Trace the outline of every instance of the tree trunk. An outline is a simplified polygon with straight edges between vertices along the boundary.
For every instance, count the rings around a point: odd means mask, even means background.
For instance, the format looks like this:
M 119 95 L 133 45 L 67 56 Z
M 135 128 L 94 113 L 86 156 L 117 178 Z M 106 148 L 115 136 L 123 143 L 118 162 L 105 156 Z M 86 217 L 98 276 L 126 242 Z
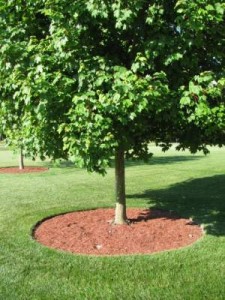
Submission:
M 126 207 L 125 186 L 125 167 L 124 150 L 120 147 L 119 147 L 116 152 L 115 157 L 115 169 L 116 197 L 115 219 L 114 222 L 116 224 L 127 224 Z
M 22 147 L 20 148 L 19 163 L 19 168 L 20 170 L 24 169 L 24 157 Z

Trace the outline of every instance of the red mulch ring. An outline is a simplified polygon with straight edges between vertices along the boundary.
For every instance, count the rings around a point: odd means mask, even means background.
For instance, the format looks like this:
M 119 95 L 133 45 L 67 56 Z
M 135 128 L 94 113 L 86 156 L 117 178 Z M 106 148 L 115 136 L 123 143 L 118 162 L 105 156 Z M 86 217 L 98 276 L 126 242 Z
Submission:
M 49 169 L 45 167 L 44 167 L 26 166 L 28 167 L 24 167 L 24 169 L 19 169 L 19 167 L 1 167 L 0 169 L 0 173 L 14 174 L 27 173 L 31 173 L 47 171 Z
M 130 221 L 130 225 L 113 225 L 111 221 L 114 215 L 114 209 L 98 209 L 94 210 L 73 212 L 55 216 L 38 223 L 33 234 L 34 238 L 39 242 L 51 248 L 59 249 L 79 254 L 108 255 L 141 254 L 146 254 L 179 248 L 190 245 L 199 239 L 203 234 L 202 228 L 192 221 L 187 219 L 181 218 L 170 212 L 159 210 L 146 210 L 135 208 L 127 209 L 127 214 Z

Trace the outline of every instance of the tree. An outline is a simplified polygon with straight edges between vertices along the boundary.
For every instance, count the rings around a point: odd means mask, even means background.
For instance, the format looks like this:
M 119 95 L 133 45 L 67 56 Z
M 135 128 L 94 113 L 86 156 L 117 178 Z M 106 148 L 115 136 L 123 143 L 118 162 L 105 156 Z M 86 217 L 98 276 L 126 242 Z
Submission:
M 54 103 L 49 103 L 47 108 L 44 105 L 46 99 L 50 100 L 52 92 L 57 87 L 54 87 L 54 82 L 44 82 L 48 80 L 41 74 L 41 66 L 39 62 L 38 52 L 40 48 L 35 53 L 32 48 L 36 46 L 31 40 L 41 41 L 45 24 L 45 20 L 44 16 L 35 10 L 35 2 L 33 8 L 22 1 L 17 1 L 17 5 L 7 2 L 1 3 L 0 12 L 0 32 L 1 40 L 0 47 L 1 55 L 0 64 L 2 68 L 0 75 L 0 88 L 1 92 L 0 111 L 0 116 L 1 126 L 6 136 L 7 144 L 19 153 L 19 167 L 24 168 L 23 155 L 31 155 L 34 159 L 38 154 L 43 158 L 53 152 L 56 157 L 58 152 L 57 148 L 61 146 L 55 126 L 51 120 L 48 128 L 45 126 L 51 114 L 56 114 Z M 28 17 L 32 12 L 32 8 L 37 22 L 32 24 L 32 18 Z M 42 140 L 45 144 L 45 149 L 44 154 L 38 149 L 42 147 Z M 39 111 L 42 111 L 42 117 L 45 112 L 47 113 L 41 120 Z M 52 75 L 57 82 L 57 72 Z M 61 109 L 65 104 L 64 102 L 61 106 L 57 105 L 57 109 Z M 32 128 L 36 128 L 34 137 Z M 43 140 L 44 134 L 47 139 Z M 24 37 L 27 33 L 28 37 Z M 48 94 L 44 94 L 46 90 Z
M 16 107 L 15 107 L 11 105 L 11 101 L 2 101 L 0 108 L 0 116 L 2 132 L 6 135 L 5 141 L 7 145 L 11 147 L 15 152 L 19 152 L 19 169 L 24 169 L 24 155 L 23 148 L 24 150 L 25 132 L 25 126 L 24 126 L 22 113 L 19 108 L 20 105 L 16 104 Z
M 43 0 L 25 1 L 17 0 L 17 5 L 7 0 L 1 5 L 0 34 L 1 45 L 0 72 L 0 94 L 3 104 L 8 101 L 14 106 L 20 103 L 26 112 L 22 121 L 26 123 L 27 137 L 31 139 L 26 145 L 26 151 L 34 155 L 58 157 L 73 157 L 75 161 L 89 170 L 104 174 L 113 157 L 115 158 L 116 183 L 116 203 L 115 224 L 126 223 L 125 183 L 124 158 L 137 158 L 146 159 L 149 154 L 148 142 L 153 141 L 167 149 L 174 138 L 180 141 L 180 148 L 201 149 L 209 142 L 218 144 L 218 137 L 213 141 L 215 131 L 223 136 L 224 124 L 223 98 L 224 88 L 224 5 L 222 1 L 203 0 L 154 1 L 138 0 L 132 1 L 118 0 L 114 1 L 108 0 L 69 1 Z M 205 114 L 199 112 L 204 105 L 214 117 L 209 121 Z M 196 140 L 189 134 L 198 129 L 199 134 Z M 216 81 L 217 92 L 211 92 L 210 87 Z M 7 112 L 3 117 L 8 122 Z M 210 78 L 202 80 L 208 74 Z M 216 118 L 220 113 L 220 121 Z

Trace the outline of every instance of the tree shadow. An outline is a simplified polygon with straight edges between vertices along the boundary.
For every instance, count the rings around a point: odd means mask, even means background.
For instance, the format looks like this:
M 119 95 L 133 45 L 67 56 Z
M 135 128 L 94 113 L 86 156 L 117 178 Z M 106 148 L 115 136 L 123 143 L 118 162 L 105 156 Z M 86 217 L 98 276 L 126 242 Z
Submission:
M 144 165 L 157 165 L 172 164 L 183 162 L 195 161 L 206 157 L 203 155 L 182 155 L 180 156 L 154 156 L 150 158 L 148 162 L 144 162 L 143 160 L 130 160 L 132 159 L 126 160 L 126 167 L 130 167 Z M 79 168 L 75 163 L 70 160 L 67 160 L 59 159 L 55 161 L 43 161 L 42 164 L 50 168 Z M 110 163 L 110 168 L 114 168 L 114 158 Z
M 176 212 L 183 217 L 187 218 L 191 218 L 196 222 L 203 225 L 205 231 L 209 234 L 219 236 L 225 236 L 225 175 L 216 175 L 214 176 L 190 180 L 172 185 L 168 188 L 157 190 L 147 190 L 141 194 L 126 195 L 128 199 L 146 199 L 151 207 L 171 211 L 171 210 Z
M 170 164 L 174 164 L 178 163 L 183 162 L 195 161 L 206 157 L 203 155 L 181 155 L 179 156 L 154 156 L 152 157 L 146 162 L 138 160 L 127 160 L 126 163 L 126 167 L 129 167 L 143 165 L 159 165 Z
M 129 218 L 129 222 L 132 223 L 136 223 L 145 221 L 146 222 L 151 219 L 156 219 L 161 218 L 165 219 L 176 220 L 181 218 L 182 217 L 178 216 L 176 212 L 166 210 L 158 209 L 154 209 L 150 208 L 152 209 L 146 209 L 141 212 L 136 218 Z M 191 223 L 193 222 L 189 222 Z M 192 225 L 194 224 L 190 224 Z
M 48 166 L 50 168 L 63 168 L 61 169 L 66 168 L 77 168 L 77 167 L 72 161 L 68 160 L 55 160 L 57 161 L 52 161 L 42 162 L 42 164 Z

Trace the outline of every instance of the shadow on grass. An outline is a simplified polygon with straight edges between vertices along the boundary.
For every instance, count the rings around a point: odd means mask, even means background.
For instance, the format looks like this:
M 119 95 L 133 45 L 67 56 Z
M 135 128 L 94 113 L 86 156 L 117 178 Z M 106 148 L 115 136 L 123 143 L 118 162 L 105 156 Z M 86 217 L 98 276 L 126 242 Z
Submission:
M 77 168 L 77 167 L 72 161 L 66 160 L 59 160 L 55 161 L 46 161 L 48 162 L 43 161 L 42 164 L 50 168 Z
M 144 162 L 139 160 L 130 160 L 126 161 L 126 167 L 129 167 L 141 165 L 156 165 L 173 164 L 183 162 L 195 161 L 206 157 L 203 155 L 183 155 L 177 156 L 177 155 L 175 156 L 154 156 L 150 158 L 148 162 Z
M 155 157 L 155 156 L 151 157 L 148 162 L 145 162 L 141 160 L 127 160 L 126 163 L 126 167 L 130 167 L 144 165 L 162 165 L 167 164 L 178 163 L 188 161 L 186 162 L 198 160 L 203 158 L 206 156 L 194 155 L 186 155 L 188 156 L 182 155 L 184 156 L 159 156 Z M 49 168 L 79 168 L 75 163 L 69 160 L 58 160 L 54 161 L 42 162 L 43 165 Z M 110 168 L 114 168 L 114 161 L 113 158 L 110 164 Z
M 225 235 L 225 175 L 217 175 L 215 176 L 191 180 L 175 184 L 166 189 L 156 190 L 147 190 L 142 194 L 127 195 L 127 199 L 135 198 L 136 199 L 144 199 L 149 202 L 150 207 L 166 210 L 172 210 L 184 217 L 188 218 L 192 217 L 194 221 L 204 225 L 205 231 L 209 234 L 219 236 Z

